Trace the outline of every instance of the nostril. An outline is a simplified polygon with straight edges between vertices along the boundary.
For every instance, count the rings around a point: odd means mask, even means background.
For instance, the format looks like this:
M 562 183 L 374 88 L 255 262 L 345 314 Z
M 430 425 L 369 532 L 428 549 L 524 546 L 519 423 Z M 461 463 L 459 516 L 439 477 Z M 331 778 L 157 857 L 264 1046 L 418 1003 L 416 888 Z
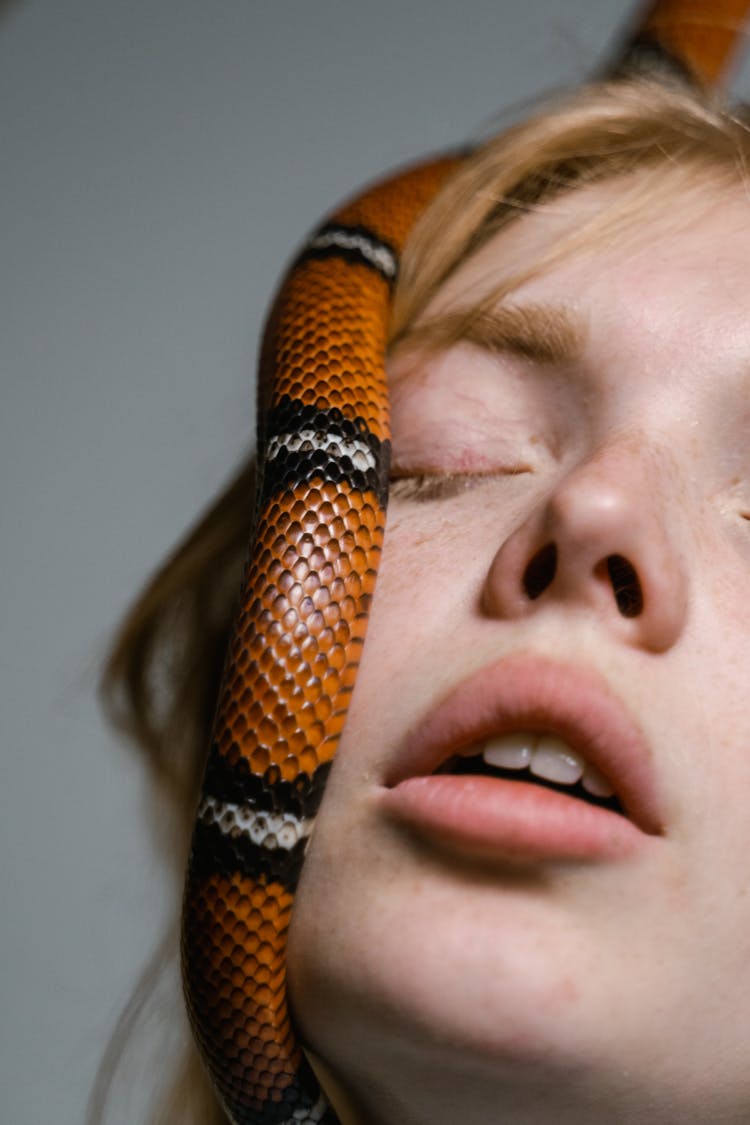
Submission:
M 640 582 L 633 566 L 622 555 L 612 555 L 607 557 L 606 562 L 607 570 L 619 612 L 624 616 L 629 618 L 639 616 L 643 609 L 643 595 Z
M 557 546 L 553 543 L 549 543 L 540 549 L 532 558 L 527 565 L 523 575 L 523 586 L 526 596 L 531 600 L 538 598 L 550 585 L 554 579 L 557 567 Z

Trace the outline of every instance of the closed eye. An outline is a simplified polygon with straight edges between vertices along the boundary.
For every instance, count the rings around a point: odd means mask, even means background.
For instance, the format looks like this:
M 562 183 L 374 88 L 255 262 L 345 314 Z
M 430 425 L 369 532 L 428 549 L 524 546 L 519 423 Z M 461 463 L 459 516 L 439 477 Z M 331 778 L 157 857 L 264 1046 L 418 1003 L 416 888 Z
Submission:
M 497 478 L 508 479 L 534 472 L 529 466 L 520 466 L 503 472 L 415 473 L 393 471 L 391 476 L 390 493 L 391 498 L 408 501 L 427 502 L 452 498 Z

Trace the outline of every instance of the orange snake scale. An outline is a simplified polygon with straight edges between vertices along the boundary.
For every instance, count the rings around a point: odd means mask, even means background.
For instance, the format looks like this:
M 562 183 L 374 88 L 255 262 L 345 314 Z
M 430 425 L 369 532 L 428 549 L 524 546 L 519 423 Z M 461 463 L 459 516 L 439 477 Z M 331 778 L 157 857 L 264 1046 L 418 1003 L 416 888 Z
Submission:
M 337 1117 L 323 1095 L 297 1041 L 288 1010 L 285 983 L 286 937 L 299 873 L 354 684 L 383 537 L 389 461 L 388 400 L 385 373 L 386 324 L 400 253 L 412 226 L 457 162 L 453 157 L 426 163 L 380 183 L 337 212 L 312 236 L 284 280 L 267 324 L 259 382 L 259 481 L 254 538 L 227 660 L 195 827 L 184 900 L 182 954 L 185 991 L 192 1030 L 232 1125 L 336 1125 Z M 618 67 L 643 67 L 711 84 L 720 75 L 750 7 L 750 0 L 657 0 L 646 12 L 618 60 Z

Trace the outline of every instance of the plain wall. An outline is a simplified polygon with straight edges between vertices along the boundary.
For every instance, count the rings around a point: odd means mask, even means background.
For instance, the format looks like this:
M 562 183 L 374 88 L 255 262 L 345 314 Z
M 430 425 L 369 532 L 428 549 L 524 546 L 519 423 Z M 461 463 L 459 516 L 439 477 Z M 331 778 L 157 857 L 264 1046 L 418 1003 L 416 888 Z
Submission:
M 632 10 L 617 0 L 382 0 L 378 4 L 352 0 L 8 0 L 0 5 L 0 298 L 2 613 L 0 683 L 3 741 L 0 824 L 0 1119 L 10 1125 L 80 1125 L 96 1065 L 115 1018 L 174 904 L 174 892 L 151 849 L 141 776 L 135 760 L 105 729 L 95 701 L 95 680 L 109 633 L 146 576 L 225 480 L 252 440 L 254 360 L 262 318 L 280 271 L 305 233 L 343 195 L 392 166 L 486 130 L 499 110 L 582 75 L 599 61 Z M 115 1120 L 137 1125 L 142 1086 L 135 1081 Z M 155 1020 L 169 1019 L 170 1000 Z

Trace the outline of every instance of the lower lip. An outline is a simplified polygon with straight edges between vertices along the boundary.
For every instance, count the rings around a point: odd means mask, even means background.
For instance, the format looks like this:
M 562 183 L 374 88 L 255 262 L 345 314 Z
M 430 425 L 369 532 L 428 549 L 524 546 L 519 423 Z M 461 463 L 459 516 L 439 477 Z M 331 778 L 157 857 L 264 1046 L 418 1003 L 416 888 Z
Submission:
M 442 846 L 482 858 L 528 861 L 551 859 L 570 860 L 609 860 L 630 857 L 650 839 L 628 819 L 609 810 L 589 805 L 579 799 L 526 782 L 481 776 L 455 776 L 440 774 L 409 778 L 382 792 L 383 807 L 386 812 L 419 834 Z

